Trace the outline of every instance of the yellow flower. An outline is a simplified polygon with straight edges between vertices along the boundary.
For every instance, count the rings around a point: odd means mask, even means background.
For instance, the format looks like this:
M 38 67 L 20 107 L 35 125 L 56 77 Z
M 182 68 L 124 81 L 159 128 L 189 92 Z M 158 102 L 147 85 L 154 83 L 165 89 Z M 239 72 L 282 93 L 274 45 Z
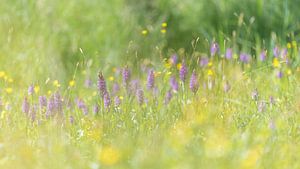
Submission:
M 166 66 L 164 67 L 168 69 L 172 67 L 170 66 L 173 65 L 169 62 L 166 62 L 164 66 Z
M 291 43 L 287 43 L 287 47 L 289 50 L 292 46 Z
M 273 61 L 273 67 L 275 68 L 279 68 L 280 67 L 280 63 L 278 59 L 276 58 L 274 58 Z
M 51 89 L 50 91 L 49 89 L 47 92 L 48 95 L 51 95 L 52 93 Z
M 0 78 L 2 78 L 6 75 L 4 71 L 0 71 Z
M 167 23 L 165 22 L 163 22 L 161 26 L 164 28 L 168 27 L 167 26 Z
M 291 69 L 288 69 L 287 71 L 287 75 L 291 75 L 292 73 Z
M 71 80 L 69 83 L 70 88 L 71 87 L 75 86 L 75 80 Z
M 5 88 L 5 90 L 7 94 L 11 94 L 13 91 L 13 90 L 10 86 L 9 88 Z
M 37 93 L 39 92 L 40 88 L 38 85 L 34 87 L 34 92 Z
M 177 69 L 180 70 L 182 66 L 182 64 L 180 63 L 177 64 Z
M 161 33 L 164 34 L 167 32 L 166 29 L 161 29 Z
M 11 79 L 10 77 L 8 80 L 9 83 L 12 83 L 13 81 L 12 77 Z
M 169 72 L 166 73 L 166 75 L 171 75 L 173 73 L 169 71 Z
M 125 98 L 123 96 L 119 96 L 119 99 L 122 100 Z
M 208 64 L 208 65 L 210 68 L 213 64 L 211 60 Z
M 111 75 L 109 78 L 109 81 L 113 81 L 114 79 L 113 75 L 112 77 Z
M 54 80 L 53 82 L 53 86 L 58 87 L 60 87 L 61 86 L 58 80 Z
M 107 165 L 112 165 L 116 164 L 119 160 L 120 158 L 120 154 L 119 150 L 118 150 L 115 148 L 111 146 L 106 146 L 108 147 L 104 147 L 99 153 L 99 160 L 102 164 Z
M 147 35 L 148 33 L 149 32 L 145 29 L 146 30 L 142 30 L 141 34 L 142 32 L 142 35 Z
M 210 68 L 207 73 L 208 76 L 212 76 L 213 74 L 213 72 Z

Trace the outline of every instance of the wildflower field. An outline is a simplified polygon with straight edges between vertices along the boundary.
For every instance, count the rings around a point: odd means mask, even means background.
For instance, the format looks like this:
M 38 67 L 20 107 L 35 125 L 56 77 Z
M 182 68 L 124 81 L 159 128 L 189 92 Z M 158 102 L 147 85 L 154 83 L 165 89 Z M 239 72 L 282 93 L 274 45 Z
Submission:
M 16 0 L 2 0 L 0 7 L 0 169 L 163 169 L 216 169 L 220 168 L 229 169 L 300 169 L 300 33 L 300 2 L 296 0 L 246 0 L 241 3 L 239 0 L 185 0 L 156 0 L 150 1 L 128 0 L 78 0 L 74 1 Z

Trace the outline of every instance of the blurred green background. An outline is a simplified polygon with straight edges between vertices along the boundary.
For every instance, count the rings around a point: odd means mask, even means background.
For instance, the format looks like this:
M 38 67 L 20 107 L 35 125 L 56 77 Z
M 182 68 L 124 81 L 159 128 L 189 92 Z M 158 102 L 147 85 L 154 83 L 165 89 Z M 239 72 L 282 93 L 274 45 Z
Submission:
M 148 58 L 155 60 L 161 57 L 167 57 L 173 52 L 183 48 L 188 52 L 192 50 L 191 41 L 199 36 L 199 42 L 197 47 L 200 51 L 207 52 L 209 43 L 214 39 L 222 44 L 224 40 L 234 38 L 237 44 L 246 44 L 251 48 L 256 42 L 263 42 L 267 44 L 272 39 L 279 43 L 284 43 L 292 39 L 300 40 L 300 9 L 299 11 L 300 0 L 209 0 L 144 0 L 67 0 L 63 1 L 57 0 L 1 0 L 0 11 L 0 68 L 9 72 L 20 81 L 28 83 L 49 77 L 63 80 L 73 74 L 77 61 L 82 66 L 89 62 L 92 70 L 107 69 L 112 66 L 119 66 L 136 63 L 141 59 Z M 161 33 L 162 25 L 165 21 L 168 25 L 165 34 Z M 148 30 L 147 36 L 142 34 L 142 30 Z

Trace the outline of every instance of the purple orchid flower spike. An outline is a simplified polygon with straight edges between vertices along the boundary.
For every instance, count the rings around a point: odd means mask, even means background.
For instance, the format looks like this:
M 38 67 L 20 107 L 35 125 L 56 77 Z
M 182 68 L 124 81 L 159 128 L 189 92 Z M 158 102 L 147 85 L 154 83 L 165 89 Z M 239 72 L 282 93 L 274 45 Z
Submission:
M 227 60 L 231 60 L 232 58 L 233 53 L 232 48 L 228 48 L 226 51 L 225 57 Z
M 214 55 L 218 54 L 219 50 L 219 45 L 215 42 L 214 41 L 211 45 L 210 51 L 211 55 L 211 57 L 216 56 Z
M 193 71 L 190 79 L 190 84 L 189 85 L 190 89 L 194 94 L 198 91 L 199 85 L 196 73 L 194 72 L 196 71 Z
M 179 76 L 181 81 L 184 82 L 186 79 L 188 71 L 186 66 L 184 62 L 183 62 L 179 71 Z

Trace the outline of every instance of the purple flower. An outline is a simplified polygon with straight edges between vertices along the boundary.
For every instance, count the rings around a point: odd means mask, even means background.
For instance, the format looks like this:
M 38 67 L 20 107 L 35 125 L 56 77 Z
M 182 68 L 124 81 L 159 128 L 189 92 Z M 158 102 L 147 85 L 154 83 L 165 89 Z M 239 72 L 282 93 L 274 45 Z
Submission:
M 121 101 L 119 97 L 120 96 L 115 96 L 114 101 L 114 103 L 115 107 L 119 107 L 121 103 Z
M 100 93 L 101 97 L 102 95 L 102 98 L 107 91 L 106 84 L 106 82 L 102 73 L 103 72 L 99 72 L 98 77 L 98 84 L 97 82 L 98 89 Z
M 232 59 L 232 49 L 230 48 L 229 47 L 226 51 L 225 58 L 229 60 Z
M 63 104 L 61 96 L 59 92 L 55 92 L 53 97 L 54 99 L 54 106 L 56 110 L 57 111 L 61 113 L 62 111 Z
M 30 85 L 28 89 L 28 95 L 33 95 L 34 91 L 34 86 L 32 85 Z
M 215 42 L 214 41 L 211 45 L 210 52 L 212 57 L 216 55 L 219 51 L 219 45 Z
M 22 104 L 22 112 L 28 114 L 29 113 L 30 105 L 28 101 L 27 97 L 25 97 Z
M 172 76 L 170 79 L 170 85 L 173 91 L 174 92 L 178 92 L 179 88 L 179 85 L 175 77 L 176 76 Z
M 107 109 L 111 108 L 110 107 L 111 101 L 110 96 L 108 92 L 106 92 L 103 97 L 104 101 L 104 107 Z
M 154 72 L 152 69 L 148 72 L 147 83 L 147 88 L 149 89 L 153 89 L 154 88 L 155 78 Z
M 140 106 L 141 105 L 144 103 L 144 93 L 142 89 L 138 89 L 136 94 L 137 100 Z
M 88 77 L 85 81 L 85 86 L 86 88 L 90 88 L 92 85 L 92 80 L 89 78 Z
M 112 89 L 112 95 L 116 95 L 120 90 L 120 87 L 118 83 L 116 82 L 114 82 Z
M 182 63 L 182 65 L 179 71 L 179 76 L 181 81 L 183 82 L 187 79 L 186 78 L 188 71 L 186 66 L 185 63 Z
M 31 106 L 31 107 L 29 111 L 29 115 L 32 122 L 35 120 L 36 116 L 37 107 L 38 106 L 35 105 Z
M 129 82 L 131 77 L 131 73 L 127 65 L 122 71 L 122 77 L 123 83 L 126 87 L 127 86 Z
M 45 96 L 39 96 L 39 101 L 40 107 L 46 107 L 47 105 L 47 97 Z
M 285 47 L 284 49 L 282 49 L 281 53 L 281 57 L 284 58 L 286 58 L 288 53 L 288 51 Z
M 282 78 L 283 76 L 283 72 L 282 71 L 278 71 L 276 76 L 279 78 Z
M 176 65 L 178 60 L 178 58 L 176 54 L 173 54 L 170 58 L 170 62 L 172 65 Z
M 260 54 L 260 61 L 265 61 L 266 59 L 266 55 L 267 57 L 266 52 L 264 49 Z
M 166 94 L 165 96 L 164 103 L 167 105 L 171 100 L 173 96 L 172 91 L 173 90 L 169 90 Z
M 206 57 L 201 57 L 200 62 L 200 67 L 204 67 L 208 65 L 209 59 Z
M 280 53 L 280 51 L 278 47 L 279 46 L 275 46 L 273 50 L 273 53 L 274 57 L 279 57 Z
M 55 97 L 51 96 L 48 102 L 47 106 L 46 117 L 50 117 L 54 112 L 55 107 L 54 102 L 54 98 Z
M 248 54 L 242 53 L 240 55 L 240 61 L 244 63 L 249 63 L 250 60 L 250 56 Z
M 199 85 L 197 78 L 197 76 L 195 72 L 196 71 L 193 71 L 190 79 L 190 84 L 189 85 L 190 89 L 194 94 L 198 91 Z
M 98 114 L 99 110 L 99 106 L 97 104 L 93 106 L 93 111 L 94 115 Z
M 88 108 L 82 99 L 78 99 L 76 100 L 78 108 L 81 109 L 81 110 L 85 116 L 86 115 L 88 114 Z

